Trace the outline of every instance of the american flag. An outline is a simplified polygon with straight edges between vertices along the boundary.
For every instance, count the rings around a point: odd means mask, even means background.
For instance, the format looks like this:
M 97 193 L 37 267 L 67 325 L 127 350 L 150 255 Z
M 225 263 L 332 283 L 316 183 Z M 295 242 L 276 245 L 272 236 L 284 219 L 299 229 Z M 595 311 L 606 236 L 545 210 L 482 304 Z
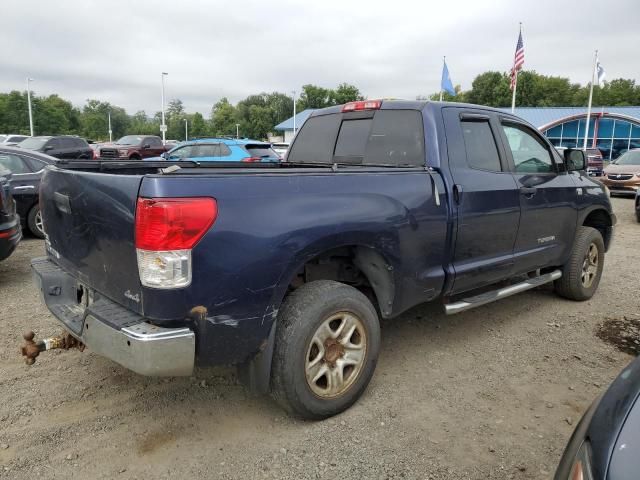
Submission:
M 511 83 L 510 87 L 512 91 L 515 88 L 516 80 L 516 74 L 522 67 L 524 63 L 524 46 L 522 36 L 522 31 L 520 30 L 515 52 L 514 59 L 514 63 L 513 67 L 511 71 Z

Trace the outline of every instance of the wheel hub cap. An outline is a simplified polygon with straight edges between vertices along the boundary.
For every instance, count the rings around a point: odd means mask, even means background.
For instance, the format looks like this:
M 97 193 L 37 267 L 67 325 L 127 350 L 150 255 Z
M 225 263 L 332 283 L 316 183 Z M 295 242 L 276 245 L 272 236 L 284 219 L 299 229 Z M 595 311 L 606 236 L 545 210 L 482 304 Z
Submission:
M 594 281 L 598 271 L 599 263 L 599 252 L 595 243 L 591 243 L 588 248 L 583 262 L 581 277 L 581 281 L 584 288 L 590 288 Z
M 330 398 L 339 396 L 348 390 L 353 384 L 362 370 L 366 358 L 367 338 L 363 322 L 354 314 L 349 312 L 340 312 L 325 319 L 314 333 L 308 346 L 305 367 L 305 374 L 308 386 L 315 395 L 322 398 Z

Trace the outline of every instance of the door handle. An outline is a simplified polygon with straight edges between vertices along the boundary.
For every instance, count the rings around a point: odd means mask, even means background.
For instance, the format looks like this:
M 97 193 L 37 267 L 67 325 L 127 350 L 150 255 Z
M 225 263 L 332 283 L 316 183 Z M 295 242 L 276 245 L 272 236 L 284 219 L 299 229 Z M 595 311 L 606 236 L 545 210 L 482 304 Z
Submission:
M 520 189 L 520 193 L 526 197 L 528 198 L 532 198 L 537 192 L 537 188 L 535 187 L 521 187 Z

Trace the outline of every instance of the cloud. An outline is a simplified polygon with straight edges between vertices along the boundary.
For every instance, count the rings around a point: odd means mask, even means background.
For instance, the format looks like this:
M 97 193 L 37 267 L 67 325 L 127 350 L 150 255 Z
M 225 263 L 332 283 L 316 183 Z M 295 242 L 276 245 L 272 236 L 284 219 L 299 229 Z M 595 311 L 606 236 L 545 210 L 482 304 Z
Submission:
M 166 98 L 181 98 L 187 110 L 208 114 L 213 104 L 224 95 L 234 102 L 250 94 L 266 91 L 292 92 L 307 83 L 332 87 L 344 81 L 357 85 L 365 96 L 412 98 L 439 90 L 442 56 L 446 54 L 453 83 L 468 89 L 475 75 L 487 70 L 507 71 L 511 66 L 519 21 L 524 22 L 525 67 L 543 74 L 565 76 L 583 84 L 589 81 L 593 50 L 597 48 L 609 78 L 636 78 L 638 37 L 635 22 L 640 10 L 637 0 L 562 2 L 548 0 L 511 2 L 504 0 L 485 2 L 462 0 L 451 2 L 325 0 L 321 2 L 297 2 L 290 0 L 272 2 L 184 0 L 167 5 L 152 0 L 99 2 L 86 0 L 49 1 L 4 0 L 0 43 L 4 48 L 0 91 L 24 90 L 27 75 L 37 80 L 31 85 L 38 95 L 57 93 L 79 106 L 92 97 L 126 108 L 130 113 L 143 109 L 150 114 L 160 109 L 160 73 L 166 70 Z

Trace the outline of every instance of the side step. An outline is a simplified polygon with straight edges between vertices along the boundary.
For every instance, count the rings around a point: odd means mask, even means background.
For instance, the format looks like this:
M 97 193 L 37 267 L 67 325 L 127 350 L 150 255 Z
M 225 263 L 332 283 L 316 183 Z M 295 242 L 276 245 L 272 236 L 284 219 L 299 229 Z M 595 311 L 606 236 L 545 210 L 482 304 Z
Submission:
M 487 292 L 452 303 L 445 304 L 445 314 L 450 315 L 455 314 L 467 310 L 508 297 L 515 294 L 540 286 L 558 279 L 563 275 L 560 269 L 555 271 L 535 277 L 519 283 L 503 288 Z

